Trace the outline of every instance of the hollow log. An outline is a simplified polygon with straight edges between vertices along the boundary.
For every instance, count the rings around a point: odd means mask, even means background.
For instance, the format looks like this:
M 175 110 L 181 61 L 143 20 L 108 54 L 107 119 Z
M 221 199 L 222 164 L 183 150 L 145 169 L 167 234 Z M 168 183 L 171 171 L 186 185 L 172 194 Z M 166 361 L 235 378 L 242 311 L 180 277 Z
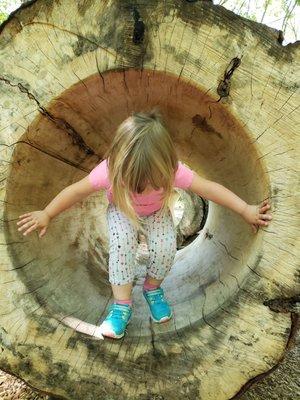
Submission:
M 299 217 L 297 213 L 299 182 L 297 127 L 299 123 L 299 42 L 283 46 L 278 41 L 278 33 L 262 24 L 252 22 L 208 1 L 88 0 L 33 0 L 21 5 L 0 28 L 1 241 L 0 308 L 0 368 L 19 377 L 38 390 L 65 399 L 107 400 L 186 399 L 220 400 L 233 398 L 247 383 L 270 370 L 281 360 L 294 332 L 292 312 L 280 312 L 269 305 L 274 299 L 297 298 L 299 291 Z M 107 200 L 104 193 L 100 191 L 56 217 L 42 240 L 36 232 L 25 237 L 17 229 L 18 216 L 26 212 L 44 208 L 60 190 L 85 176 L 100 161 L 114 134 L 116 127 L 133 111 L 149 109 L 159 105 L 181 160 L 202 176 L 222 184 L 251 204 L 257 204 L 269 197 L 274 221 L 255 235 L 241 218 L 230 210 L 210 201 L 206 222 L 193 241 L 177 252 L 174 264 L 163 285 L 174 312 L 174 318 L 165 324 L 153 324 L 141 292 L 143 274 L 139 272 L 133 288 L 134 308 L 132 321 L 127 333 L 121 340 L 100 340 L 97 327 L 113 298 L 108 278 L 108 239 L 105 215 Z

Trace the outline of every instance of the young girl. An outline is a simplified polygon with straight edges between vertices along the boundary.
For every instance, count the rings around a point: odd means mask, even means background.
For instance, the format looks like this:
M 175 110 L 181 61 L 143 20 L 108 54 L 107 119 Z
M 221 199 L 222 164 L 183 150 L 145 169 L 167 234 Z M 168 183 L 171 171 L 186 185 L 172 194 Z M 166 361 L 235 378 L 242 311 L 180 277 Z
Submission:
M 83 179 L 65 188 L 41 211 L 33 211 L 20 216 L 19 229 L 25 235 L 40 227 L 39 237 L 43 237 L 51 220 L 61 212 L 96 191 L 105 189 L 109 203 L 107 209 L 107 223 L 109 235 L 109 277 L 115 301 L 110 306 L 108 314 L 100 326 L 102 335 L 115 338 L 122 338 L 132 314 L 132 285 L 135 274 L 134 268 L 138 242 L 138 235 L 142 233 L 146 237 L 150 256 L 143 288 L 143 295 L 148 304 L 152 319 L 159 323 L 167 321 L 172 317 L 172 311 L 163 291 L 161 284 L 172 266 L 176 251 L 176 234 L 170 206 L 174 187 L 188 189 L 205 198 L 227 207 L 241 215 L 256 233 L 260 225 L 266 226 L 273 217 L 266 212 L 270 207 L 267 200 L 258 205 L 250 205 L 222 185 L 203 178 L 178 160 L 173 142 L 159 112 L 155 109 L 149 112 L 132 113 L 118 128 L 111 144 L 101 162 Z

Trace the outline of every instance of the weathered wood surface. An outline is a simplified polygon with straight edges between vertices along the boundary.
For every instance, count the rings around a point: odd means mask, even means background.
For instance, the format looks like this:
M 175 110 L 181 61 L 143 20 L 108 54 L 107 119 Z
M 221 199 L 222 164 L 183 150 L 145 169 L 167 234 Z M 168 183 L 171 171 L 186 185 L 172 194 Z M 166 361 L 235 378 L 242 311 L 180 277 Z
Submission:
M 299 363 L 300 347 L 300 334 L 299 329 L 295 337 L 295 344 L 293 342 L 285 354 L 283 359 L 270 370 L 253 378 L 244 385 L 233 399 L 246 400 L 294 400 L 298 398 L 300 394 L 299 379 L 299 375 L 300 367 Z M 4 372 L 0 370 L 0 397 L 9 400 L 55 400 L 55 397 L 41 394 L 38 389 L 29 387 L 26 383 L 19 378 Z M 156 400 L 160 397 L 154 396 L 147 397 L 150 400 Z
M 112 0 L 108 1 L 36 0 L 23 5 L 0 29 L 1 208 L 0 343 L 0 368 L 13 373 L 40 390 L 69 399 L 114 399 L 143 400 L 159 395 L 168 400 L 184 396 L 189 399 L 220 400 L 234 396 L 246 382 L 275 366 L 283 355 L 290 338 L 293 312 L 278 313 L 268 306 L 267 300 L 295 297 L 299 292 L 299 217 L 296 210 L 299 197 L 297 131 L 299 127 L 299 42 L 284 47 L 277 42 L 276 32 L 263 25 L 249 21 L 209 2 Z M 205 225 L 195 240 L 177 253 L 172 271 L 163 284 L 174 310 L 174 319 L 163 326 L 153 325 L 141 293 L 142 273 L 137 278 L 134 289 L 134 316 L 127 335 L 121 341 L 99 340 L 92 335 L 111 301 L 111 292 L 107 277 L 107 236 L 105 216 L 106 200 L 104 193 L 98 193 L 58 216 L 43 239 L 38 238 L 37 233 L 24 237 L 18 233 L 16 223 L 19 214 L 45 206 L 62 188 L 86 175 L 101 158 L 118 124 L 133 110 L 149 108 L 156 103 L 160 105 L 182 161 L 207 178 L 222 183 L 250 203 L 257 203 L 268 197 L 272 202 L 273 222 L 254 236 L 241 217 L 211 202 Z

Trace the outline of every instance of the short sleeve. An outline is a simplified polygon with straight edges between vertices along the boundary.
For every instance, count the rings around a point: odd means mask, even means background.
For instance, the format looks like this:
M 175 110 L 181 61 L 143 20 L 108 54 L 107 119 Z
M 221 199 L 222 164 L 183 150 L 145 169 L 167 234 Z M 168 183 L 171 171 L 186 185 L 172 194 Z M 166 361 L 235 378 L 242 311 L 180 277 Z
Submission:
M 176 187 L 184 189 L 188 189 L 191 185 L 193 178 L 194 175 L 192 170 L 191 169 L 180 162 L 178 162 L 178 166 L 177 170 L 175 174 L 174 185 L 174 187 Z
M 107 166 L 106 159 L 102 161 L 92 169 L 88 176 L 88 178 L 92 186 L 97 190 L 108 187 L 108 179 Z

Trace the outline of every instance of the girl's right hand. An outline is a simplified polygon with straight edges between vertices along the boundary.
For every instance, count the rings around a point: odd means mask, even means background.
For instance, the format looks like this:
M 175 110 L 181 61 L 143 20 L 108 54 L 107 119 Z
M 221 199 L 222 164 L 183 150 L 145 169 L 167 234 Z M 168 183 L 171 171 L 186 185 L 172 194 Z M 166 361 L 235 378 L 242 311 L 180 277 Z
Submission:
M 35 211 L 24 214 L 20 216 L 21 220 L 16 223 L 21 226 L 18 229 L 18 231 L 22 231 L 24 230 L 26 231 L 22 234 L 25 235 L 38 228 L 41 228 L 39 235 L 39 237 L 43 237 L 45 235 L 46 231 L 51 219 L 49 215 L 43 210 L 39 211 Z
M 258 233 L 257 232 L 260 226 L 268 226 L 270 221 L 272 220 L 272 216 L 268 211 L 271 207 L 268 200 L 264 200 L 261 204 L 253 205 L 249 205 L 248 203 L 242 214 L 242 216 L 251 226 L 254 233 Z

